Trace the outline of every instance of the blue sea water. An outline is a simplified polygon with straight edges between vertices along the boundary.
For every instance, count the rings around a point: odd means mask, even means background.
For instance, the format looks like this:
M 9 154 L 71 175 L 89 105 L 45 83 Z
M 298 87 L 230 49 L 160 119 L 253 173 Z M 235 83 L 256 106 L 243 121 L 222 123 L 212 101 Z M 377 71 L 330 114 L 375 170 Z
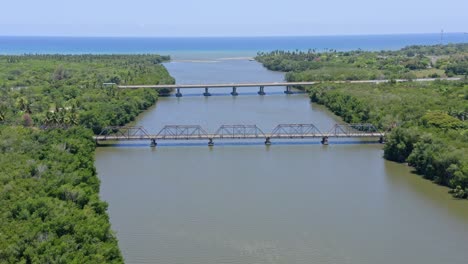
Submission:
M 359 49 L 366 50 L 392 50 L 401 48 L 408 45 L 429 45 L 441 43 L 441 34 L 402 34 L 400 35 L 368 35 L 346 36 L 321 36 L 299 37 L 214 37 L 192 38 L 143 38 L 77 37 L 22 37 L 0 36 L 0 54 L 121 54 L 154 53 L 166 55 L 171 55 L 173 59 L 187 60 L 206 59 L 213 59 L 255 56 L 258 51 L 286 50 L 302 50 L 315 49 L 319 51 L 326 49 L 347 50 Z M 442 43 L 455 43 L 468 42 L 468 35 L 464 33 L 445 33 L 443 37 Z

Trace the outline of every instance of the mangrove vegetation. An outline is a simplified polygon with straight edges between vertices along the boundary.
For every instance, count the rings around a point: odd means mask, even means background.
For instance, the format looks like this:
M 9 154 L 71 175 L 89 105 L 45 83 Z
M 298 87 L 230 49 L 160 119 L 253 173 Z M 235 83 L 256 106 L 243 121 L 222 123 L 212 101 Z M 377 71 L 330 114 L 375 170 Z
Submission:
M 0 263 L 122 263 L 123 259 L 115 236 L 111 229 L 107 212 L 107 204 L 99 199 L 99 182 L 94 165 L 94 154 L 95 144 L 91 135 L 100 132 L 103 127 L 123 125 L 133 120 L 140 113 L 156 102 L 159 92 L 150 89 L 128 90 L 119 90 L 113 85 L 103 85 L 103 83 L 126 84 L 148 83 L 159 84 L 173 84 L 174 80 L 162 65 L 169 57 L 153 55 L 24 55 L 20 56 L 0 56 L 0 224 Z
M 286 81 L 300 81 L 305 80 L 312 81 L 353 80 L 398 79 L 432 78 L 462 76 L 468 75 L 468 44 L 449 44 L 451 45 L 421 46 L 410 46 L 397 51 L 380 51 L 376 52 L 359 50 L 339 52 L 335 50 L 326 50 L 321 52 L 311 49 L 307 51 L 275 51 L 266 53 L 260 52 L 255 59 L 271 70 L 286 72 Z
M 286 79 L 290 81 L 358 80 L 363 79 L 391 79 L 389 83 L 379 84 L 323 83 L 307 88 L 312 101 L 326 106 L 348 123 L 371 123 L 388 132 L 384 149 L 384 157 L 389 160 L 405 163 L 414 167 L 415 172 L 436 183 L 450 187 L 453 196 L 459 198 L 468 198 L 468 82 L 465 77 L 468 73 L 468 44 L 452 44 L 443 46 L 410 46 L 397 51 L 364 52 L 359 50 L 344 52 L 328 51 L 320 53 L 313 50 L 289 52 L 277 51 L 269 53 L 260 53 L 256 58 L 271 70 L 287 71 Z M 433 78 L 459 76 L 461 81 L 411 82 L 415 78 L 429 77 Z M 391 81 L 398 78 L 406 79 L 410 82 L 399 83 Z

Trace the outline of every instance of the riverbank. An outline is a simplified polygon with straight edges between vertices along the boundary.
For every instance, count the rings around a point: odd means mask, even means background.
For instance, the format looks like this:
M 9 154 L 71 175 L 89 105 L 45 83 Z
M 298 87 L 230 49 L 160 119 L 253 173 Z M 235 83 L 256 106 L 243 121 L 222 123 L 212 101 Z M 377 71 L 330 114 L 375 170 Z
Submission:
M 307 89 L 313 102 L 322 104 L 349 123 L 371 123 L 384 130 L 389 131 L 385 147 L 384 156 L 388 160 L 407 163 L 413 166 L 418 174 L 436 183 L 449 187 L 455 198 L 468 198 L 468 144 L 468 85 L 465 78 L 456 82 L 436 81 L 432 83 L 410 82 L 423 74 L 429 74 L 423 77 L 449 77 L 457 75 L 467 75 L 468 43 L 430 46 L 410 46 L 397 51 L 388 51 L 370 52 L 361 50 L 345 52 L 329 51 L 321 53 L 310 50 L 306 52 L 297 52 L 277 51 L 269 53 L 259 53 L 256 59 L 272 70 L 286 71 L 286 81 L 313 81 L 317 80 L 340 81 L 386 78 L 392 79 L 389 83 L 375 84 L 357 84 L 349 82 L 338 83 L 333 82 L 314 85 Z M 397 83 L 398 77 L 411 81 L 406 83 Z
M 143 82 L 162 83 L 175 83 L 161 63 L 171 58 L 154 55 L 82 55 L 78 56 L 62 55 L 28 55 L 23 56 L 0 56 L 0 103 L 0 202 L 0 262 L 17 263 L 73 262 L 82 263 L 122 263 L 123 259 L 115 235 L 110 227 L 107 204 L 99 198 L 100 183 L 94 164 L 95 143 L 91 135 L 100 132 L 103 127 L 123 125 L 133 120 L 143 111 L 154 104 L 159 96 L 156 90 L 121 91 L 111 86 L 102 86 L 103 82 L 126 83 L 130 84 Z
M 468 84 L 463 82 L 454 83 L 444 82 L 436 82 L 431 84 L 411 83 L 387 84 L 374 85 L 370 84 L 321 84 L 308 89 L 312 101 L 324 105 L 349 123 L 355 123 L 368 122 L 376 125 L 381 129 L 389 131 L 384 148 L 384 157 L 388 160 L 407 163 L 415 168 L 416 172 L 424 177 L 438 184 L 445 185 L 453 190 L 449 191 L 457 198 L 467 198 L 468 192 L 468 158 L 467 154 L 468 130 L 467 116 Z

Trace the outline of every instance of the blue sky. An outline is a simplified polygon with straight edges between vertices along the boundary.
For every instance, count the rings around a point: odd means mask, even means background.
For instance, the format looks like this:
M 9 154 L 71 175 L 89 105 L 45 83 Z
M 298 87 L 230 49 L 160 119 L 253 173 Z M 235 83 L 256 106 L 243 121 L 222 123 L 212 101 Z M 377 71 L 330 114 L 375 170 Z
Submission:
M 426 0 L 325 0 L 321 1 L 307 0 L 234 0 L 228 1 L 216 0 L 70 0 L 6 0 L 1 2 L 2 14 L 0 18 L 0 35 L 88 36 L 263 36 L 304 35 L 381 34 L 406 33 L 436 33 L 442 29 L 446 32 L 468 32 L 468 0 L 446 0 L 442 1 Z

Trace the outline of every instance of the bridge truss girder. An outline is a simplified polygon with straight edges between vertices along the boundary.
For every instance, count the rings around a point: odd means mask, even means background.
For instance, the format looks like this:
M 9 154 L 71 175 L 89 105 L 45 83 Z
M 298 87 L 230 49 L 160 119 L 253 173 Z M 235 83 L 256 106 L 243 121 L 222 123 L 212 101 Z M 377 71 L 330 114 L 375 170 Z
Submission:
M 271 134 L 271 137 L 280 138 L 297 138 L 314 137 L 318 137 L 322 135 L 320 131 L 315 125 L 311 124 L 280 124 L 274 128 Z
M 335 125 L 329 130 L 328 135 L 329 137 L 338 136 L 359 136 L 378 135 L 383 136 L 383 132 L 382 134 L 373 124 L 366 123 L 362 123 L 364 124 L 337 124 Z
M 263 131 L 255 125 L 223 125 L 213 134 L 214 138 L 228 138 L 233 139 L 240 138 L 238 139 L 247 138 L 264 138 L 266 137 Z
M 137 139 L 150 139 L 151 137 L 144 127 L 140 126 L 111 126 L 104 128 L 99 135 L 99 136 L 103 136 L 103 140 L 110 139 L 117 137 L 122 137 L 126 139 L 132 140 Z
M 181 139 L 197 139 L 206 138 L 208 134 L 207 133 L 200 125 L 166 125 L 158 132 L 157 137 L 163 139 L 176 139 L 174 140 Z

